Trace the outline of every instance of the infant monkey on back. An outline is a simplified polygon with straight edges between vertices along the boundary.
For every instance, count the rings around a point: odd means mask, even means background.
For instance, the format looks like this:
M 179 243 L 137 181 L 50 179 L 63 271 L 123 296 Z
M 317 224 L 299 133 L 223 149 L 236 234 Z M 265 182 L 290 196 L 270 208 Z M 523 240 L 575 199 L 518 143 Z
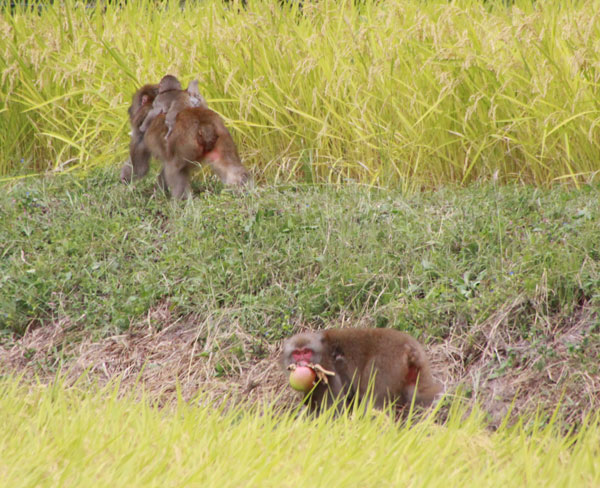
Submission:
M 189 107 L 197 107 L 208 108 L 206 101 L 199 91 L 197 79 L 192 81 L 188 86 L 187 90 L 183 90 L 180 82 L 175 76 L 169 75 L 165 75 L 160 81 L 158 88 L 158 94 L 153 102 L 152 108 L 147 115 L 140 127 L 140 132 L 145 132 L 153 121 L 159 114 L 166 113 L 165 124 L 168 128 L 165 139 L 169 136 L 173 128 L 178 113 L 182 110 Z

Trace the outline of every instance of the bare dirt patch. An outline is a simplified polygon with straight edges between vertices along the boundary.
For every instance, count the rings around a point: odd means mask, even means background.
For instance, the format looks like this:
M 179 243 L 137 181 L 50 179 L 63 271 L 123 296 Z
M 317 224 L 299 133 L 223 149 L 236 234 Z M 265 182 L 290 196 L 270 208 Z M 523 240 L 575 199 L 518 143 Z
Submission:
M 79 340 L 74 340 L 67 319 L 29 331 L 24 336 L 0 347 L 0 373 L 19 373 L 45 381 L 52 381 L 59 369 L 69 384 L 84 377 L 103 384 L 118 378 L 121 387 L 127 390 L 141 386 L 147 395 L 165 404 L 177 399 L 178 393 L 188 402 L 201 393 L 217 400 L 273 401 L 284 406 L 293 406 L 297 401 L 277 363 L 280 346 L 247 334 L 238 324 L 222 318 L 193 316 L 174 320 L 167 303 L 149 311 L 148 317 L 125 333 L 94 340 L 79 331 Z M 599 319 L 591 308 L 582 307 L 567 325 L 535 340 L 513 340 L 506 325 L 511 313 L 509 306 L 484 323 L 471 328 L 468 333 L 452 335 L 442 342 L 427 347 L 436 377 L 443 382 L 449 397 L 457 395 L 478 401 L 489 414 L 491 425 L 498 425 L 509 411 L 513 416 L 540 410 L 549 415 L 558 407 L 560 416 L 566 422 L 579 422 L 588 413 L 600 407 L 599 342 L 587 340 L 589 330 Z M 151 324 L 165 324 L 160 330 Z

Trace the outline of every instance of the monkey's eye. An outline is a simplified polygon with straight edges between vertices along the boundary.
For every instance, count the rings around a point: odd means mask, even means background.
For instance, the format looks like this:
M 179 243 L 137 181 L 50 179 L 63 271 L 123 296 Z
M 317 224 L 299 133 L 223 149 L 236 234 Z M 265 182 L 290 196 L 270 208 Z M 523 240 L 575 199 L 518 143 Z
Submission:
M 292 356 L 293 360 L 297 363 L 303 362 L 310 363 L 313 355 L 313 351 L 312 350 L 307 348 L 302 348 L 304 349 L 296 349 L 292 352 Z

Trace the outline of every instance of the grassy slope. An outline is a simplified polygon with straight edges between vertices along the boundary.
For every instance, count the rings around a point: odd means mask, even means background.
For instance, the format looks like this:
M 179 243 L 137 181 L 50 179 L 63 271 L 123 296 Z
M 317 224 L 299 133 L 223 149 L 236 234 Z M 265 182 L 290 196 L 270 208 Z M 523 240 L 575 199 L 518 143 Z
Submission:
M 509 322 L 517 333 L 528 338 L 543 330 L 550 318 L 556 328 L 584 303 L 598 304 L 600 273 L 598 246 L 600 237 L 598 188 L 589 187 L 580 192 L 558 189 L 546 191 L 529 188 L 485 186 L 466 190 L 448 190 L 406 197 L 397 192 L 357 188 L 328 189 L 293 187 L 265 188 L 240 196 L 211 187 L 187 204 L 172 203 L 161 194 L 154 194 L 151 176 L 132 191 L 116 182 L 114 172 L 98 172 L 86 180 L 48 178 L 7 186 L 0 197 L 0 236 L 5 245 L 1 260 L 0 327 L 22 333 L 31 322 L 42 324 L 66 315 L 72 324 L 107 331 L 127 328 L 130 322 L 161 300 L 168 300 L 179 313 L 222 311 L 241 317 L 246 331 L 278 338 L 290 332 L 288 321 L 324 323 L 341 315 L 370 316 L 375 323 L 443 337 L 456 328 L 468 328 L 488 318 L 498 308 L 520 296 L 522 305 Z
M 5 243 L 0 262 L 0 325 L 6 348 L 29 327 L 60 325 L 65 340 L 49 350 L 45 369 L 66 351 L 65 344 L 90 337 L 96 340 L 142 326 L 156 331 L 181 321 L 199 329 L 204 323 L 230 338 L 226 352 L 206 338 L 194 361 L 222 352 L 224 359 L 208 363 L 216 376 L 227 373 L 232 361 L 254 361 L 266 355 L 264 348 L 302 326 L 317 327 L 356 324 L 393 327 L 409 331 L 431 345 L 447 345 L 437 370 L 449 372 L 450 384 L 465 379 L 469 389 L 478 389 L 479 376 L 463 378 L 467 369 L 479 363 L 486 379 L 498 381 L 515 372 L 516 389 L 553 407 L 567 387 L 566 405 L 576 417 L 598 402 L 594 378 L 598 377 L 600 274 L 599 188 L 539 190 L 527 187 L 497 187 L 490 185 L 405 196 L 398 192 L 362 188 L 268 187 L 237 196 L 212 183 L 188 203 L 175 203 L 154 191 L 151 177 L 130 188 L 118 183 L 115 171 L 100 171 L 80 180 L 67 177 L 25 181 L 5 187 L 0 198 L 0 240 Z M 523 374 L 538 378 L 532 383 L 523 383 Z M 495 382 L 488 397 L 499 394 Z M 537 384 L 543 377 L 550 385 Z
M 9 379 L 0 379 L 0 485 L 9 487 L 84 486 L 104 487 L 123 486 L 166 487 L 185 486 L 220 487 L 329 487 L 422 486 L 433 487 L 464 486 L 598 486 L 600 479 L 598 464 L 600 430 L 596 419 L 575 435 L 561 436 L 553 425 L 541 427 L 537 424 L 487 431 L 480 415 L 465 416 L 463 410 L 456 410 L 444 426 L 425 420 L 409 428 L 384 415 L 370 415 L 366 418 L 342 416 L 334 422 L 327 422 L 325 417 L 312 421 L 261 409 L 234 410 L 224 414 L 205 405 L 180 404 L 172 409 L 157 409 L 146 401 L 138 402 L 118 397 L 116 390 L 109 388 L 95 391 L 65 390 L 60 383 L 47 387 L 26 388 Z

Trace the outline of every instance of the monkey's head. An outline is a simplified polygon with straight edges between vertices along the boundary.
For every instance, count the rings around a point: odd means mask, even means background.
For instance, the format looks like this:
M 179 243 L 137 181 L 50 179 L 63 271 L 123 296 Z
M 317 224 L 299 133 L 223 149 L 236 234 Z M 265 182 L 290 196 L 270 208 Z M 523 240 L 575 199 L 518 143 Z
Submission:
M 162 93 L 173 90 L 181 90 L 182 88 L 181 84 L 178 79 L 174 76 L 170 75 L 166 75 L 160 80 L 159 85 L 159 90 L 158 88 L 159 93 Z
M 282 360 L 282 365 L 284 369 L 293 364 L 300 366 L 310 364 L 318 364 L 322 363 L 325 356 L 326 348 L 323 342 L 321 334 L 315 333 L 303 333 L 295 335 L 291 338 L 286 340 L 283 345 Z
M 147 104 L 151 105 L 154 99 L 158 93 L 158 85 L 148 84 L 143 86 L 134 94 L 132 99 L 132 103 L 128 110 L 129 116 L 131 117 L 142 107 Z

